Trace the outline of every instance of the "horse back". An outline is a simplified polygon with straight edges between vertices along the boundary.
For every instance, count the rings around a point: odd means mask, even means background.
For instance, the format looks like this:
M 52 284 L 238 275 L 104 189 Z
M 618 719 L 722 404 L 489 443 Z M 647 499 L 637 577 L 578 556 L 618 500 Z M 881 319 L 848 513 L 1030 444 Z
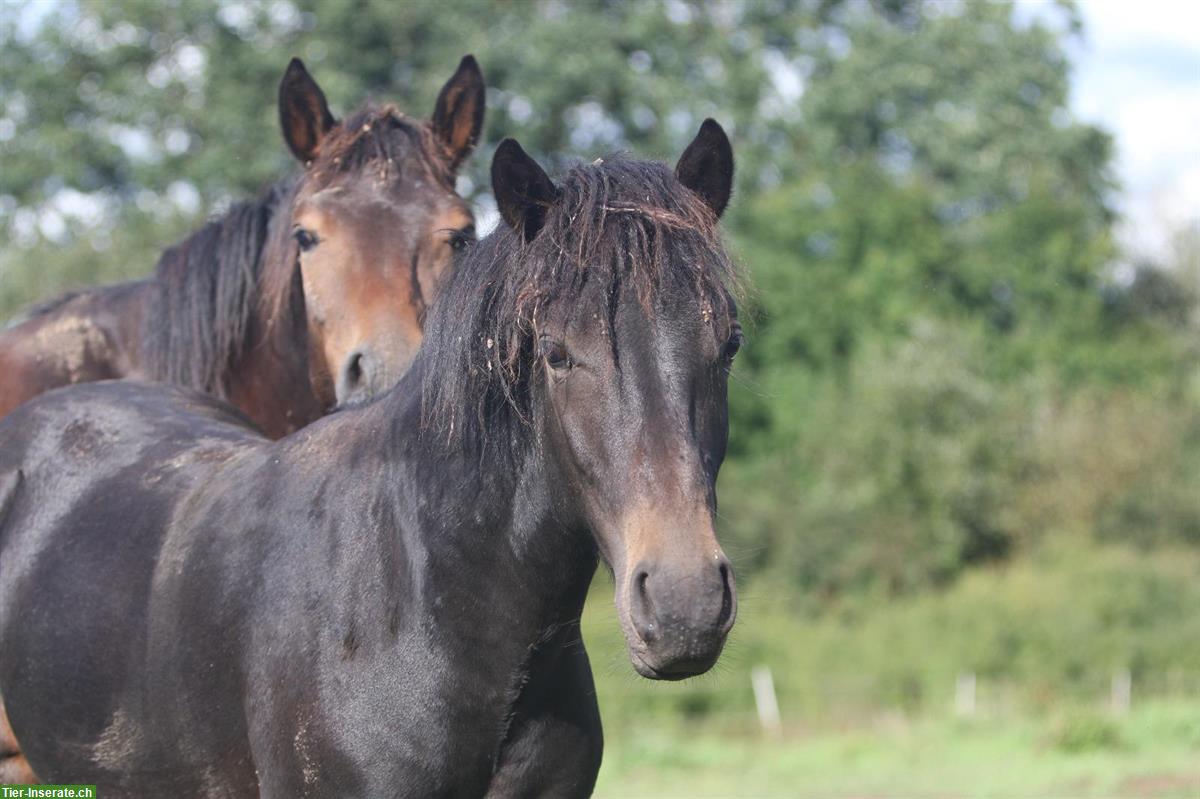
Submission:
M 0 416 L 4 416 L 19 404 L 35 396 L 61 386 L 137 375 L 140 345 L 140 328 L 148 284 L 143 281 L 122 284 L 66 295 L 34 308 L 0 331 Z
M 139 795 L 143 779 L 162 787 L 163 775 L 197 774 L 187 767 L 189 730 L 162 728 L 161 705 L 178 695 L 180 675 L 154 666 L 171 656 L 156 650 L 155 625 L 171 614 L 156 594 L 155 583 L 174 567 L 166 547 L 176 514 L 222 465 L 266 444 L 237 411 L 191 391 L 125 380 L 56 390 L 25 404 L 0 422 L 0 691 L 22 750 L 41 779 L 57 783 L 90 774 L 88 781 L 125 786 L 129 795 Z M 192 782 L 168 786 L 188 795 L 210 794 L 212 785 Z M 195 752 L 194 760 L 212 762 L 212 752 Z

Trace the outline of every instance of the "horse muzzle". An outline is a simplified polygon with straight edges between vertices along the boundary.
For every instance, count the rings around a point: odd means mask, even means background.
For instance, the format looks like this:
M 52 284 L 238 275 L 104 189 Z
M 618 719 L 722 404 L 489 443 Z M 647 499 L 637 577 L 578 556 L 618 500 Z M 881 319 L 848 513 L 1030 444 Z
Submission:
M 637 672 L 650 679 L 673 680 L 685 679 L 708 671 L 717 662 L 736 617 L 736 593 L 731 565 L 722 553 L 689 567 L 643 561 L 634 568 L 623 589 L 626 612 L 622 614 L 631 662 Z

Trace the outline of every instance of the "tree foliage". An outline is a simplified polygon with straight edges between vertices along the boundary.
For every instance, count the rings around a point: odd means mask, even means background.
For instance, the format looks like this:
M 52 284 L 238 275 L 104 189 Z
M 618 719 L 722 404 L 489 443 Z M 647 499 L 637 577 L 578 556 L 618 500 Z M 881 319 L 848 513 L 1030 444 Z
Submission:
M 510 134 L 551 167 L 617 150 L 673 159 L 705 116 L 718 117 L 731 133 L 738 159 L 737 189 L 726 227 L 753 286 L 744 304 L 749 340 L 734 375 L 732 450 L 722 480 L 722 522 L 744 567 L 820 597 L 855 591 L 906 591 L 947 583 L 972 564 L 1021 554 L 1056 533 L 1200 544 L 1200 501 L 1185 477 L 1200 461 L 1194 269 L 1140 268 L 1131 282 L 1114 269 L 1112 146 L 1106 133 L 1071 116 L 1065 37 L 1081 35 L 1074 8 L 1019 21 L 1011 3 L 896 0 L 532 0 L 528 2 L 283 0 L 73 0 L 54 6 L 0 7 L 0 313 L 63 288 L 146 273 L 156 253 L 201 216 L 284 175 L 292 166 L 278 133 L 275 87 L 290 56 L 303 57 L 339 112 L 375 97 L 423 117 L 462 53 L 477 54 L 489 83 L 486 141 L 460 186 L 487 210 L 486 169 L 494 143 Z M 1196 248 L 1181 236 L 1180 264 L 1193 263 Z

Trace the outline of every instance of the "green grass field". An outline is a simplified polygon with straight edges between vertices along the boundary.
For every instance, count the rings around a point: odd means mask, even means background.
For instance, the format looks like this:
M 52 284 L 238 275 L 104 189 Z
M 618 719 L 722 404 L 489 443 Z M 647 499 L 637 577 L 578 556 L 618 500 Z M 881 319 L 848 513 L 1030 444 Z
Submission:
M 895 715 L 852 730 L 789 731 L 780 740 L 769 740 L 746 729 L 696 728 L 681 724 L 650 723 L 608 728 L 605 759 L 596 793 L 597 797 L 642 797 L 698 799 L 702 797 L 780 797 L 812 799 L 1050 799 L 1178 799 L 1200 797 L 1200 703 L 1178 704 L 1155 702 L 1135 709 L 1119 720 L 1097 711 L 1029 718 L 967 722 L 930 718 L 911 720 Z
M 714 672 L 682 683 L 657 683 L 637 678 L 628 663 L 607 580 L 601 575 L 584 615 L 584 630 L 605 725 L 606 751 L 596 793 L 598 797 L 780 797 L 814 799 L 1176 799 L 1200 797 L 1200 674 L 1195 651 L 1196 557 L 1147 555 L 1118 551 L 1077 553 L 980 573 L 942 593 L 902 599 L 845 612 L 804 615 L 764 589 L 746 590 L 734 635 Z M 785 733 L 776 739 L 758 730 L 749 670 L 760 663 L 773 671 Z M 978 673 L 977 709 L 969 720 L 955 717 L 955 677 L 962 669 Z M 1132 672 L 1132 704 L 1125 714 L 1109 710 L 1111 674 L 1123 665 Z

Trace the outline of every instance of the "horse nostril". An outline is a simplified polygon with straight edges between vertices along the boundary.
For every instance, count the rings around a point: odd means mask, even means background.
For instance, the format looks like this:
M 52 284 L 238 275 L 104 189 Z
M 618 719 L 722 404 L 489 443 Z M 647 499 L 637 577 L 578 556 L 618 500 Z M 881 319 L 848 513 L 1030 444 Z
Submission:
M 368 349 L 359 349 L 352 352 L 345 360 L 335 386 L 336 398 L 340 407 L 347 407 L 370 399 L 373 393 L 373 383 L 378 377 L 377 371 L 378 365 Z
M 728 562 L 722 562 L 719 568 L 723 586 L 722 604 L 717 622 L 717 627 L 726 633 L 733 625 L 733 613 L 735 604 L 732 581 L 732 573 Z
M 658 638 L 660 631 L 656 626 L 654 609 L 647 586 L 649 576 L 648 571 L 642 569 L 637 571 L 633 581 L 631 617 L 636 631 L 645 643 L 650 644 Z
M 344 374 L 347 387 L 352 388 L 357 386 L 362 382 L 363 376 L 363 354 L 360 352 L 355 352 L 349 358 L 346 365 Z

